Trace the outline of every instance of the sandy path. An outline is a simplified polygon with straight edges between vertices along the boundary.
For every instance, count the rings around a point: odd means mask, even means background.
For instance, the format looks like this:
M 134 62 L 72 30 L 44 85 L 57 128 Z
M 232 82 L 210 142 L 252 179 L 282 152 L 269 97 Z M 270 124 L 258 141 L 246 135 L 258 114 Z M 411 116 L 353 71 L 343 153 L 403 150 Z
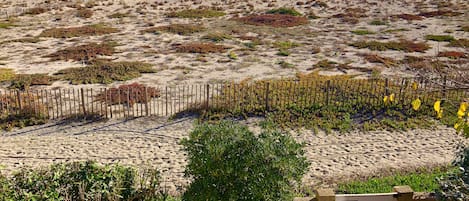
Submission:
M 182 147 L 177 144 L 179 140 L 188 136 L 189 131 L 193 128 L 193 122 L 190 118 L 168 123 L 165 119 L 156 119 L 142 118 L 129 121 L 123 121 L 113 120 L 106 122 L 88 124 L 84 123 L 61 124 L 50 124 L 22 129 L 12 132 L 4 132 L 0 134 L 0 164 L 5 165 L 5 172 L 10 172 L 19 167 L 44 165 L 61 161 L 86 160 L 90 159 L 105 163 L 114 163 L 155 166 L 163 171 L 162 176 L 173 193 L 177 193 L 177 187 L 184 186 L 188 181 L 183 176 L 185 161 L 185 153 L 180 151 Z M 373 174 L 382 169 L 396 169 L 420 166 L 429 166 L 447 164 L 453 159 L 456 146 L 461 142 L 466 141 L 460 136 L 455 135 L 454 130 L 445 128 L 432 131 L 428 130 L 417 130 L 406 132 L 357 132 L 346 134 L 321 134 L 313 135 L 311 131 L 303 131 L 291 134 L 299 141 L 306 143 L 306 155 L 312 164 L 308 173 L 304 178 L 304 185 L 317 185 L 319 180 L 334 178 L 345 178 Z

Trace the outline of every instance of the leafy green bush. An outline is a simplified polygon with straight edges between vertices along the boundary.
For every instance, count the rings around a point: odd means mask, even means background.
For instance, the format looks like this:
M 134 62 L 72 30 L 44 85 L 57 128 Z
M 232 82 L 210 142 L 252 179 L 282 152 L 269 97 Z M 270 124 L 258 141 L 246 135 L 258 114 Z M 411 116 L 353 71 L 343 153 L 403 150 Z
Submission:
M 457 201 L 469 200 L 469 147 L 465 147 L 467 148 L 462 149 L 458 155 L 457 159 L 452 163 L 460 168 L 458 170 L 447 176 L 443 177 L 439 179 L 440 186 L 441 190 L 437 191 L 437 195 L 440 200 Z
M 222 122 L 215 125 L 205 124 L 197 126 L 188 139 L 184 139 L 182 143 L 188 153 L 189 164 L 186 169 L 186 175 L 191 176 L 194 180 L 183 195 L 183 200 L 203 201 L 208 200 L 224 200 L 228 201 L 237 200 L 253 201 L 266 200 L 293 200 L 293 184 L 299 184 L 303 175 L 307 171 L 308 164 L 304 155 L 303 146 L 294 141 L 292 137 L 286 134 L 275 131 L 264 131 L 258 136 L 249 131 L 247 127 L 230 122 Z
M 5 177 L 0 175 L 0 200 L 99 200 L 103 201 L 132 200 L 163 200 L 164 196 L 160 193 L 159 182 L 159 171 L 151 169 L 139 172 L 132 168 L 119 165 L 107 165 L 103 166 L 91 161 L 85 162 L 61 163 L 53 165 L 47 168 L 35 169 L 23 169 L 16 173 L 10 178 Z

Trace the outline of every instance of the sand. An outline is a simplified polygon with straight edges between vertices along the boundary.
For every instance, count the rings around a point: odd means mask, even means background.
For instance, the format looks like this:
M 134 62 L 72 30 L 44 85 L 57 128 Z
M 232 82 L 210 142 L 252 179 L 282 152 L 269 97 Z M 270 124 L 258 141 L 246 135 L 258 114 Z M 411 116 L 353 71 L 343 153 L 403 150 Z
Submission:
M 187 137 L 194 125 L 194 120 L 189 118 L 170 121 L 160 118 L 141 118 L 127 121 L 111 120 L 106 122 L 92 123 L 78 122 L 65 124 L 53 123 L 0 133 L 0 162 L 4 167 L 3 172 L 9 174 L 22 167 L 33 167 L 49 165 L 56 162 L 94 160 L 104 164 L 116 163 L 141 167 L 155 167 L 162 172 L 162 181 L 172 194 L 179 194 L 183 188 L 191 180 L 184 177 L 184 168 L 187 163 L 186 154 L 178 143 L 182 139 Z M 386 131 L 366 132 L 353 132 L 345 134 L 335 133 L 329 134 L 321 133 L 315 134 L 310 130 L 290 131 L 296 140 L 305 144 L 305 155 L 311 164 L 308 171 L 302 180 L 305 187 L 330 186 L 330 181 L 341 181 L 375 175 L 382 175 L 382 170 L 403 170 L 421 167 L 430 167 L 447 165 L 453 160 L 458 144 L 469 142 L 461 136 L 457 135 L 453 129 L 440 127 L 434 130 L 415 130 L 404 132 L 390 132 Z M 260 132 L 256 119 L 240 122 L 247 125 L 255 132 Z

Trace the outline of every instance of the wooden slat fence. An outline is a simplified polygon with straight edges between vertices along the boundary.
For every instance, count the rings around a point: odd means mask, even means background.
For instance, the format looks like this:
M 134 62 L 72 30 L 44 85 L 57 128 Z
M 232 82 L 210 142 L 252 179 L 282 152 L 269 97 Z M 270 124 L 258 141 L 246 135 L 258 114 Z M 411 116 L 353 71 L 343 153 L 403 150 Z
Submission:
M 421 79 L 414 80 L 404 79 L 380 79 L 378 80 L 351 80 L 303 81 L 263 81 L 239 84 L 209 84 L 195 85 L 151 86 L 140 88 L 104 88 L 96 89 L 90 88 L 48 89 L 21 91 L 0 89 L 0 114 L 21 114 L 25 112 L 44 115 L 51 119 L 78 118 L 95 115 L 108 118 L 128 118 L 148 116 L 161 116 L 165 117 L 184 112 L 189 112 L 206 108 L 217 109 L 229 109 L 233 111 L 265 113 L 287 107 L 301 107 L 313 104 L 337 107 L 345 106 L 344 102 L 351 103 L 357 110 L 382 105 L 384 96 L 394 94 L 397 101 L 404 105 L 409 105 L 415 98 L 420 97 L 423 103 L 431 103 L 438 99 L 444 99 L 449 97 L 453 100 L 459 97 L 461 101 L 469 96 L 467 90 L 454 90 L 455 86 L 450 84 L 442 85 Z

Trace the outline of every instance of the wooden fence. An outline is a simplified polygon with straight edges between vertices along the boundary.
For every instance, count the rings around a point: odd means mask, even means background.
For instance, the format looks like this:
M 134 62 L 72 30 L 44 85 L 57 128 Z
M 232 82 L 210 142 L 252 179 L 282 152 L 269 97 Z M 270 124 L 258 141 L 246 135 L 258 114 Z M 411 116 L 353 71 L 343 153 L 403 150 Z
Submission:
M 185 111 L 188 112 L 205 108 L 227 108 L 238 111 L 255 111 L 263 113 L 293 105 L 300 106 L 306 106 L 311 104 L 330 105 L 337 107 L 343 106 L 344 102 L 355 104 L 358 110 L 360 105 L 364 107 L 382 105 L 384 96 L 393 94 L 398 104 L 409 105 L 414 98 L 420 97 L 423 103 L 429 103 L 435 100 L 451 97 L 460 101 L 468 97 L 468 89 L 456 90 L 452 84 L 443 85 L 429 82 L 404 79 L 398 80 L 381 79 L 379 80 L 334 80 L 318 81 L 314 80 L 306 81 L 265 81 L 237 84 L 207 84 L 199 85 L 151 86 L 108 88 L 95 89 L 91 88 L 48 89 L 29 90 L 25 91 L 0 89 L 0 114 L 21 114 L 26 112 L 45 115 L 50 119 L 59 119 L 97 115 L 107 118 L 128 118 L 148 116 L 171 116 Z

